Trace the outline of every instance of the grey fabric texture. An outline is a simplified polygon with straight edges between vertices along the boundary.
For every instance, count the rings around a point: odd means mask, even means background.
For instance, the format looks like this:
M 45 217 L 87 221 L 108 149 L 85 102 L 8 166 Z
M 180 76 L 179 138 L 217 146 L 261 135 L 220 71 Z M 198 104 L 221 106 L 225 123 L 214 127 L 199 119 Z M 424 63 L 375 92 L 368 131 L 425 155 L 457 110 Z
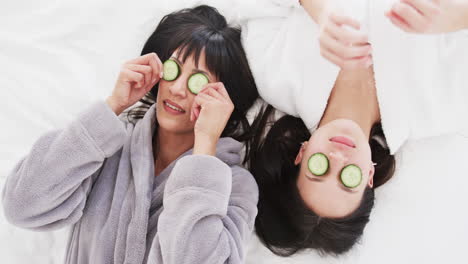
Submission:
M 156 115 L 155 104 L 135 125 L 114 114 L 104 101 L 98 101 L 80 114 L 78 118 L 62 129 L 49 132 L 38 139 L 27 156 L 20 160 L 9 175 L 2 193 L 4 212 L 8 221 L 17 226 L 38 231 L 54 230 L 68 226 L 72 226 L 68 245 L 65 263 L 168 263 L 243 263 L 246 255 L 245 247 L 253 232 L 254 220 L 257 213 L 258 187 L 252 175 L 241 166 L 240 150 L 243 144 L 231 138 L 221 138 L 218 142 L 216 156 L 192 155 L 192 150 L 187 151 L 155 177 L 154 172 L 154 160 L 152 148 L 152 139 L 156 125 Z

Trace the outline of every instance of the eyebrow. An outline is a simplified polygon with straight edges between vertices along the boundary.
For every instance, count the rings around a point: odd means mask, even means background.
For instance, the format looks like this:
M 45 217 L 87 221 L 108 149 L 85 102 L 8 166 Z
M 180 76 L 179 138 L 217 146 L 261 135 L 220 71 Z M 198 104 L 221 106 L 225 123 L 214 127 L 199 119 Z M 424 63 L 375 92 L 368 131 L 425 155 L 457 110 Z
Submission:
M 355 193 L 358 191 L 354 190 L 344 187 L 341 183 L 340 185 L 339 181 L 337 185 L 343 190 L 349 193 Z
M 306 178 L 311 181 L 320 182 L 321 182 L 325 179 L 321 178 L 314 176 L 311 175 L 306 173 Z
M 192 73 L 201 73 L 206 75 L 209 79 L 210 82 L 212 78 L 213 79 L 211 75 L 205 71 L 202 70 L 197 68 L 198 69 L 193 69 Z M 184 65 L 183 64 L 177 57 L 173 56 L 171 56 L 171 59 L 174 59 L 179 65 L 180 66 Z
M 311 181 L 317 182 L 321 182 L 325 180 L 324 179 L 319 177 L 310 175 L 306 173 L 306 178 Z M 355 193 L 358 191 L 350 189 L 345 187 L 341 184 L 338 182 L 337 184 L 339 188 L 349 193 Z

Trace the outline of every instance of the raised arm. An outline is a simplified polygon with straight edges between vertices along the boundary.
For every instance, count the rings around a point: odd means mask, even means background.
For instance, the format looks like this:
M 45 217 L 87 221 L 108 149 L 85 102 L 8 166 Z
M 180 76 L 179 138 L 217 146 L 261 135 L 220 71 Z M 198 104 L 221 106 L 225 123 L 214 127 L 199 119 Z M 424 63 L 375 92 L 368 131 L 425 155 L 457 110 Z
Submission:
M 41 230 L 55 229 L 77 222 L 82 216 L 86 201 L 94 180 L 99 174 L 105 159 L 110 157 L 123 146 L 126 136 L 126 130 L 124 125 L 117 115 L 143 97 L 159 80 L 162 66 L 156 54 L 152 53 L 139 57 L 124 64 L 120 73 L 112 94 L 106 101 L 98 102 L 85 111 L 75 120 L 63 129 L 50 132 L 39 138 L 28 155 L 18 163 L 8 177 L 3 190 L 2 199 L 5 215 L 8 221 L 20 227 Z
M 91 189 L 93 181 L 97 177 L 105 159 L 114 154 L 123 144 L 126 132 L 123 124 L 103 101 L 95 104 L 81 114 L 78 118 L 63 129 L 50 132 L 39 138 L 28 155 L 18 163 L 8 177 L 3 190 L 2 200 L 6 219 L 10 222 L 20 227 L 39 230 L 46 230 L 55 229 L 75 223 L 81 218 L 88 194 Z
M 170 175 L 165 187 L 163 201 L 164 206 L 158 221 L 158 232 L 153 242 L 148 262 L 153 263 L 175 264 L 210 263 L 226 263 L 239 264 L 244 263 L 246 251 L 245 246 L 253 231 L 254 220 L 257 213 L 258 187 L 252 175 L 246 170 L 238 166 L 240 159 L 238 152 L 240 148 L 234 148 L 233 139 L 225 139 L 223 146 L 217 144 L 219 139 L 234 108 L 233 104 L 226 89 L 222 83 L 212 83 L 205 86 L 196 99 L 191 110 L 191 119 L 195 121 L 195 140 L 193 154 L 182 158 L 178 161 Z M 230 153 L 229 165 L 213 155 L 222 147 L 226 148 L 230 150 L 225 154 Z
M 319 24 L 319 23 L 321 16 L 325 10 L 326 6 L 326 5 L 329 0 L 300 0 L 301 5 L 304 9 L 317 24 Z

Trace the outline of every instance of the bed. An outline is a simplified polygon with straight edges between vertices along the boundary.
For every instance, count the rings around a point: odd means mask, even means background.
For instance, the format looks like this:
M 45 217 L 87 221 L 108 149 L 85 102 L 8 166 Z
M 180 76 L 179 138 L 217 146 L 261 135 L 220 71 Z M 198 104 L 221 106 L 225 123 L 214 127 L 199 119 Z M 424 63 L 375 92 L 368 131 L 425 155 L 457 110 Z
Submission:
M 262 15 L 262 6 L 268 6 L 270 12 L 283 12 L 280 8 L 268 0 L 251 1 L 238 0 L 235 10 L 228 1 L 181 1 L 155 1 L 143 0 L 137 3 L 126 1 L 82 1 L 74 0 L 60 1 L 46 0 L 40 1 L 21 0 L 4 3 L 0 13 L 0 86 L 2 102 L 0 144 L 0 188 L 16 161 L 26 154 L 36 139 L 50 129 L 63 126 L 94 101 L 105 98 L 111 92 L 121 64 L 128 59 L 138 56 L 144 42 L 164 14 L 200 3 L 212 4 L 220 9 L 230 22 L 241 23 L 248 18 Z M 439 263 L 468 263 L 468 258 L 464 250 L 468 244 L 468 212 L 466 204 L 468 197 L 468 174 L 465 166 L 468 161 L 468 136 L 458 133 L 408 142 L 397 154 L 398 167 L 394 179 L 376 192 L 376 205 L 361 242 L 348 253 L 339 257 L 321 256 L 314 251 L 306 251 L 289 258 L 281 258 L 273 255 L 254 237 L 248 246 L 247 263 L 289 263 L 294 264 L 317 263 Z M 0 253 L 2 263 L 62 263 L 67 241 L 68 229 L 48 233 L 38 233 L 19 229 L 7 223 L 0 212 Z

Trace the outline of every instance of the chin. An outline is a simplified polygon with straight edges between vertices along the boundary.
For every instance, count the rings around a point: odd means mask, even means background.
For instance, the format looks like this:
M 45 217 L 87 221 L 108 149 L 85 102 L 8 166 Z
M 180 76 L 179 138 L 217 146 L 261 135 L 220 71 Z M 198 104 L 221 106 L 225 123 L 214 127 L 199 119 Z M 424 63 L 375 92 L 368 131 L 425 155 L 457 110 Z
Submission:
M 335 121 L 337 121 L 337 125 L 342 128 L 356 133 L 357 132 L 364 134 L 361 127 L 354 121 L 349 119 L 339 119 Z
M 170 132 L 179 134 L 182 133 L 188 133 L 192 132 L 193 133 L 194 128 L 191 124 L 190 120 L 186 120 L 183 118 L 169 118 L 166 116 L 157 114 L 157 120 L 159 127 L 165 130 Z
M 352 120 L 348 119 L 337 119 L 332 121 L 321 127 L 320 127 L 326 134 L 329 138 L 336 136 L 346 136 L 350 137 L 357 143 L 362 141 L 365 142 L 369 141 L 365 137 L 365 135 L 361 127 L 357 123 Z

